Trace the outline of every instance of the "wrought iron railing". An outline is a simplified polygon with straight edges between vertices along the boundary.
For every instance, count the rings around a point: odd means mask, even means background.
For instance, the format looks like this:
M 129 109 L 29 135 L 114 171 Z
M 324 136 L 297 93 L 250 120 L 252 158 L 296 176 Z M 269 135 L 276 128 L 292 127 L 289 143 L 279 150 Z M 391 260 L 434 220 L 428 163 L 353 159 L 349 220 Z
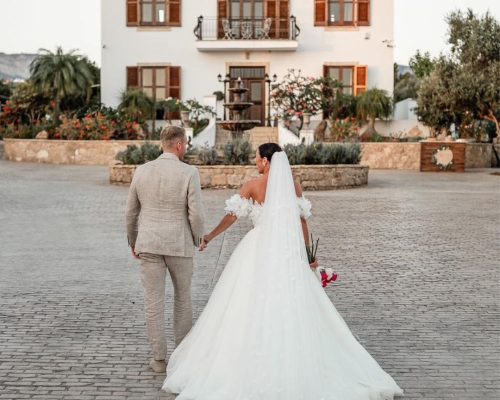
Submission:
M 296 16 L 292 16 L 284 18 L 254 18 L 250 19 L 244 18 L 226 18 L 206 17 L 200 16 L 194 29 L 194 34 L 198 40 L 296 40 L 300 33 L 300 29 L 296 22 Z

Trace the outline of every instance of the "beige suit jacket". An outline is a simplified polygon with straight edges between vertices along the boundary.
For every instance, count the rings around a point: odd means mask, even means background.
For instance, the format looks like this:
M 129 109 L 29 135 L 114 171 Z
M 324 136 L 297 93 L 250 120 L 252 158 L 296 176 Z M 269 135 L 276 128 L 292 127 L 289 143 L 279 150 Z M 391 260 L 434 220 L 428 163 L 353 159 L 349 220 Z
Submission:
M 130 186 L 126 209 L 127 232 L 129 245 L 134 248 L 136 253 L 148 253 L 173 256 L 190 257 L 194 256 L 194 247 L 198 245 L 204 233 L 204 217 L 199 174 L 196 168 L 180 161 L 173 153 L 163 153 L 160 157 L 137 168 Z

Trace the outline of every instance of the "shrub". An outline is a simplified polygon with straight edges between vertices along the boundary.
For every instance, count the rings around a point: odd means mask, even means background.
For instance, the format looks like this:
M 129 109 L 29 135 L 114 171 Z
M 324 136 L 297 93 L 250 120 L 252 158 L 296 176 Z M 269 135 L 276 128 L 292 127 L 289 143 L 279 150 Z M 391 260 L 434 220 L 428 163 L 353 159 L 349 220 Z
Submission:
M 214 165 L 218 164 L 218 155 L 217 151 L 214 147 L 210 147 L 206 146 L 198 150 L 198 157 L 202 165 Z
M 116 159 L 122 162 L 127 165 L 134 165 L 143 164 L 149 161 L 151 161 L 159 157 L 163 153 L 160 147 L 154 144 L 150 143 L 144 143 L 140 148 L 135 145 L 128 145 L 126 150 L 122 151 L 117 154 Z
M 231 142 L 227 143 L 224 149 L 224 160 L 225 164 L 234 165 L 246 165 L 250 163 L 249 161 L 252 150 L 251 146 L 249 142 L 237 139 Z
M 305 150 L 306 146 L 304 144 L 296 145 L 288 144 L 284 146 L 284 150 L 287 155 L 289 162 L 291 165 L 295 165 L 302 164 L 303 162 Z
M 299 144 L 301 145 L 293 145 L 289 144 L 284 147 L 284 149 L 289 159 L 291 165 L 307 164 L 312 165 L 337 164 L 358 164 L 361 158 L 361 146 L 358 144 L 339 144 L 329 145 L 315 142 L 309 145 Z

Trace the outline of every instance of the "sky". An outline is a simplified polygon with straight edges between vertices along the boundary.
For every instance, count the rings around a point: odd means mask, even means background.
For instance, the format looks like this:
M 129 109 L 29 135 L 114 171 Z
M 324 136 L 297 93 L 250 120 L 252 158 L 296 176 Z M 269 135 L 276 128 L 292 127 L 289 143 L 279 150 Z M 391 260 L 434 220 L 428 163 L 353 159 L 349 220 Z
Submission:
M 0 34 L 0 53 L 36 53 L 39 48 L 46 48 L 53 50 L 60 44 L 65 50 L 77 49 L 99 64 L 101 47 L 100 40 L 100 1 L 117 1 L 115 0 L 0 0 L 0 19 L 2 28 Z M 447 26 L 444 18 L 451 10 L 471 8 L 478 13 L 483 13 L 488 10 L 498 19 L 500 19 L 500 0 L 395 0 L 395 22 L 394 39 L 395 62 L 406 65 L 417 50 L 428 51 L 434 56 L 445 50 Z

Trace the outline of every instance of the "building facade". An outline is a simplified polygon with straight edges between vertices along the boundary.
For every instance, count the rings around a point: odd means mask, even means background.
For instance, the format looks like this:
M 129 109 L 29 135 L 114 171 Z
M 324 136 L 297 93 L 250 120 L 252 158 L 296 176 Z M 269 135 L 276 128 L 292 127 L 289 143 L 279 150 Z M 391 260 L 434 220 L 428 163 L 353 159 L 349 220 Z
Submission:
M 101 1 L 102 35 L 102 60 L 101 79 L 103 104 L 116 107 L 125 88 L 140 88 L 156 100 L 172 97 L 184 99 L 195 98 L 202 102 L 204 97 L 232 85 L 239 77 L 250 91 L 248 100 L 255 103 L 247 117 L 261 120 L 263 125 L 269 116 L 269 84 L 275 74 L 279 81 L 291 68 L 300 69 L 303 75 L 312 76 L 329 75 L 344 83 L 344 91 L 356 94 L 373 86 L 393 92 L 393 34 L 394 0 L 109 0 Z

